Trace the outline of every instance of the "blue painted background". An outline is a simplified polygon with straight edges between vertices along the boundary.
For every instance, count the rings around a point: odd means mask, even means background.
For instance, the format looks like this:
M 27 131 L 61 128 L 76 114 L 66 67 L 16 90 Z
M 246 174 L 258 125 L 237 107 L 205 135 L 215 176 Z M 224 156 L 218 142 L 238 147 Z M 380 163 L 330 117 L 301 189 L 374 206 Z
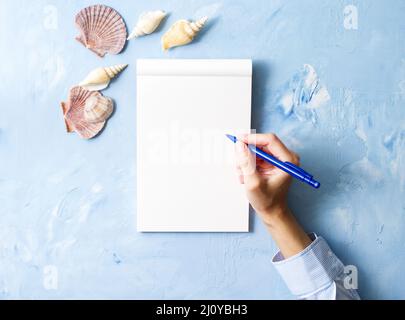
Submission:
M 150 9 L 163 9 L 171 13 L 162 29 L 167 29 L 175 20 L 208 14 L 211 19 L 207 28 L 193 45 L 177 49 L 167 54 L 162 53 L 159 44 L 162 32 L 129 43 L 124 53 L 100 59 L 75 41 L 74 17 L 79 9 L 95 2 L 87 1 L 0 0 L 0 298 L 176 298 L 282 299 L 292 297 L 270 263 L 275 246 L 258 219 L 252 217 L 252 232 L 248 234 L 140 234 L 135 231 L 136 198 L 136 119 L 135 62 L 137 58 L 252 58 L 255 62 L 253 110 L 254 128 L 278 133 L 290 147 L 301 154 L 303 165 L 324 184 L 318 192 L 298 183 L 293 186 L 289 201 L 295 213 L 308 230 L 323 235 L 345 263 L 356 265 L 360 271 L 359 292 L 363 298 L 405 298 L 405 279 L 402 275 L 405 258 L 405 196 L 405 122 L 405 4 L 402 0 L 378 1 L 329 1 L 313 0 L 277 1 L 103 1 L 119 10 L 131 29 L 141 12 Z M 117 110 L 101 137 L 89 142 L 80 140 L 79 136 L 66 134 L 59 104 L 67 95 L 69 87 L 81 80 L 92 68 L 128 62 L 131 66 L 103 93 L 116 99 Z M 305 102 L 292 108 L 304 108 L 304 113 L 286 112 L 279 98 L 302 85 L 303 67 L 306 63 L 313 67 L 331 99 L 318 108 L 306 110 Z M 357 6 L 359 18 L 358 30 L 346 30 L 343 23 L 345 6 L 351 4 Z M 57 290 L 50 290 L 47 278 L 57 270 Z M 57 25 L 51 19 L 56 11 Z

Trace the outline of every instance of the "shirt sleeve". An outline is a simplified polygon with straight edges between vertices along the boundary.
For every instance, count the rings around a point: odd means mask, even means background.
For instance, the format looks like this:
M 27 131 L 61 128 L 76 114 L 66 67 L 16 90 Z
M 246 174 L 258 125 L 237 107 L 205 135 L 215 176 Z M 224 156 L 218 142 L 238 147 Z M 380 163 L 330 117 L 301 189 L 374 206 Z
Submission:
M 324 239 L 313 234 L 309 234 L 313 241 L 308 247 L 298 254 L 285 260 L 280 251 L 275 255 L 272 262 L 290 290 L 298 299 L 325 300 L 359 300 L 360 298 L 356 290 L 349 288 L 345 288 L 344 281 L 346 276 L 343 264 L 332 251 Z

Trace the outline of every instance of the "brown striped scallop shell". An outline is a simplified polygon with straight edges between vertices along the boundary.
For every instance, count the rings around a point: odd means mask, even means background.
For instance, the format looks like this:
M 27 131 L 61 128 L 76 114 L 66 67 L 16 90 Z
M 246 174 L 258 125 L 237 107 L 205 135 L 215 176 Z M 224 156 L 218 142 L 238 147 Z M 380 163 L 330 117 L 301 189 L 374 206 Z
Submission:
M 84 119 L 90 123 L 96 123 L 100 122 L 105 121 L 111 116 L 114 110 L 114 104 L 112 99 L 101 95 L 97 96 L 92 96 L 87 99 L 85 104 L 84 111 Z
M 84 139 L 91 139 L 98 135 L 102 131 L 107 121 L 101 121 L 96 123 L 86 120 L 84 109 L 85 109 L 86 101 L 91 97 L 100 97 L 103 95 L 96 91 L 89 91 L 79 86 L 76 86 L 71 89 L 69 93 L 68 101 L 66 103 L 62 102 L 62 108 L 64 115 L 66 126 L 68 132 L 75 132 Z
M 103 5 L 95 5 L 82 9 L 76 16 L 76 24 L 81 34 L 75 38 L 89 49 L 101 57 L 104 57 L 106 53 L 115 54 L 119 54 L 124 48 L 127 36 L 127 30 L 124 20 L 118 12 L 110 7 Z

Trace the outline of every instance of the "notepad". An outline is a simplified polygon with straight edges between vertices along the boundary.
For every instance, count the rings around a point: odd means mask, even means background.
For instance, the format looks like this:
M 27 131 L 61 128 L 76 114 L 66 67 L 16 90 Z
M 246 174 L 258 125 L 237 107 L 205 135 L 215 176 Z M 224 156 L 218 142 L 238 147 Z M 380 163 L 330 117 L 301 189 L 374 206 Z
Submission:
M 250 131 L 251 115 L 252 60 L 147 60 L 137 60 L 137 228 L 139 232 L 249 232 L 249 208 L 243 188 L 239 183 L 235 168 L 234 145 L 225 137 L 226 133 L 245 133 Z

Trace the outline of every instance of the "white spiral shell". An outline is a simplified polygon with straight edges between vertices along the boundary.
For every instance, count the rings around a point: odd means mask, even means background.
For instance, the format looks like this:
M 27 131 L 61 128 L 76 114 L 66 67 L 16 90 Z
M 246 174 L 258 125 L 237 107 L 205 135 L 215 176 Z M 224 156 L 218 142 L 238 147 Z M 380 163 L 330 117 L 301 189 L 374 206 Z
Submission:
M 150 11 L 142 14 L 140 17 L 136 26 L 127 39 L 128 40 L 130 40 L 139 37 L 151 34 L 156 31 L 156 30 L 159 26 L 167 14 L 163 11 L 159 10 L 157 11 Z
M 98 68 L 90 72 L 88 75 L 79 85 L 87 90 L 92 91 L 99 91 L 104 89 L 108 87 L 111 80 L 117 77 L 128 65 L 121 64 L 115 66 Z
M 197 34 L 198 34 L 205 25 L 209 17 L 204 17 L 196 21 L 192 22 L 185 20 L 179 20 L 163 35 L 162 40 L 162 44 L 163 50 L 167 50 L 171 48 L 179 46 L 186 45 L 192 42 Z

